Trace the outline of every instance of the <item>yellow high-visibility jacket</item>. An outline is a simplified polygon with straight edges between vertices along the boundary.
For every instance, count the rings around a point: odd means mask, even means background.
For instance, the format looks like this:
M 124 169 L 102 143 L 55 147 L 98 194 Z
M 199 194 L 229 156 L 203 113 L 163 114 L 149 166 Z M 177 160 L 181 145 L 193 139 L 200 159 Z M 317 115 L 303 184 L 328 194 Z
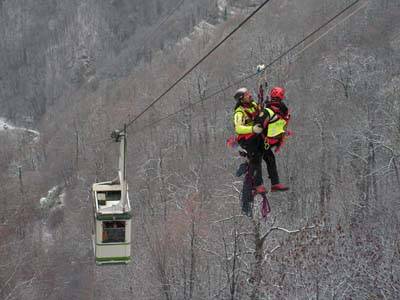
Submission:
M 253 134 L 253 130 L 254 122 L 252 119 L 250 115 L 254 114 L 258 111 L 257 103 L 253 101 L 254 102 L 250 103 L 249 107 L 240 106 L 235 109 L 233 118 L 235 129 L 236 134 L 241 135 L 248 135 Z
M 269 108 L 264 109 L 267 110 L 270 117 L 268 125 L 267 137 L 270 138 L 276 137 L 282 134 L 286 131 L 287 120 L 281 117 L 271 109 Z
M 234 121 L 235 131 L 238 135 L 238 139 L 244 138 L 248 138 L 254 135 L 253 130 L 254 123 L 253 119 L 258 111 L 258 107 L 257 103 L 253 101 L 248 107 L 240 106 L 235 109 L 233 120 Z M 264 111 L 269 115 L 268 129 L 267 133 L 267 137 L 271 138 L 276 137 L 285 132 L 286 128 L 287 122 L 286 120 L 282 118 L 271 109 L 265 107 Z

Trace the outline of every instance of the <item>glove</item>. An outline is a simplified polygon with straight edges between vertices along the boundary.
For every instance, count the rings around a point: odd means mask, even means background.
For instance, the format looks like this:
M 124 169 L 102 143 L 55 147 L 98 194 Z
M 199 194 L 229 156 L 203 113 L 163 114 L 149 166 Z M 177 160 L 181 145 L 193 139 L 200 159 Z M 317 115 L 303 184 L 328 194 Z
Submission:
M 262 124 L 258 124 L 254 125 L 252 129 L 253 131 L 253 133 L 258 134 L 262 133 L 263 129 L 261 125 Z

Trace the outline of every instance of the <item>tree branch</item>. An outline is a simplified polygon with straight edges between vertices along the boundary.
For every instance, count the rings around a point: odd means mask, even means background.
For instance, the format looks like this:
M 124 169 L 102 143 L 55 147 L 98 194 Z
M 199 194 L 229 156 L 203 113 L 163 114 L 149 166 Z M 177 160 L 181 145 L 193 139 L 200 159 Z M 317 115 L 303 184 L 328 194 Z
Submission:
M 313 226 L 306 227 L 300 228 L 302 229 L 291 230 L 281 227 L 273 227 L 271 228 L 262 236 L 261 241 L 264 242 L 264 241 L 268 236 L 270 234 L 274 231 L 282 231 L 286 233 L 291 234 L 301 232 L 301 231 L 315 228 L 315 225 L 311 225 Z

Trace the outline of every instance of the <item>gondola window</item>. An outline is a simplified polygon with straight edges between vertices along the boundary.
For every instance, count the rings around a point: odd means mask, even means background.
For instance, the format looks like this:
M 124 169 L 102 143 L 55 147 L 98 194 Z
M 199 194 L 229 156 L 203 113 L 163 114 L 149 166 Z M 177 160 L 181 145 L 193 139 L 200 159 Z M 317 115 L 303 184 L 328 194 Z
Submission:
M 125 242 L 125 222 L 121 221 L 105 221 L 107 222 L 103 222 L 103 237 L 102 242 L 105 243 L 120 243 Z

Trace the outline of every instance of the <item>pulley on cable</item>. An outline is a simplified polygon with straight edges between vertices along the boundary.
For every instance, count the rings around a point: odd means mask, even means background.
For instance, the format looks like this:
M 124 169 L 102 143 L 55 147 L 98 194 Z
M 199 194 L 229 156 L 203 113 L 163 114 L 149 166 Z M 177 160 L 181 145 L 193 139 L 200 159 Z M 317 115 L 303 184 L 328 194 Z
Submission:
M 126 180 L 126 163 L 127 145 L 126 124 L 123 131 L 114 130 L 111 136 L 119 145 L 120 153 L 119 152 L 118 175 L 114 180 L 104 182 L 94 183 L 92 189 L 95 225 L 93 236 L 93 245 L 96 264 L 117 264 L 130 262 L 131 258 L 131 209 L 129 200 L 128 187 Z

